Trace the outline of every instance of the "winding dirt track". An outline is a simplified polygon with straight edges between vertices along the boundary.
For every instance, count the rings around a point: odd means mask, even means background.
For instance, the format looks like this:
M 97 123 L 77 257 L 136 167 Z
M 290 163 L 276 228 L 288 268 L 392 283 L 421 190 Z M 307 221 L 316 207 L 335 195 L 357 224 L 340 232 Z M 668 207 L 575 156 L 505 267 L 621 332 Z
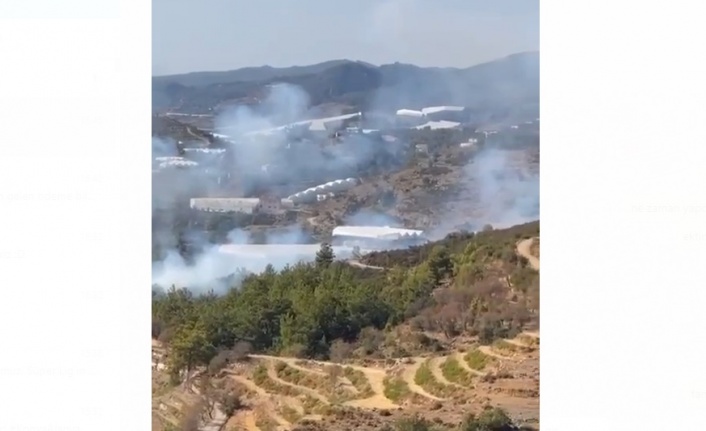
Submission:
M 479 345 L 478 350 L 485 354 L 485 355 L 493 357 L 497 359 L 504 360 L 514 361 L 514 358 L 496 353 L 490 346 L 480 346 Z
M 228 373 L 229 377 L 256 394 L 263 399 L 266 404 L 272 401 L 273 396 L 250 380 L 242 376 L 236 374 Z M 240 421 L 248 431 L 260 431 L 256 425 L 255 416 L 251 410 L 238 411 L 234 416 L 235 420 Z M 288 421 L 278 414 L 274 408 L 268 408 L 271 417 L 277 422 L 280 427 L 287 427 L 291 425 Z M 281 396 L 281 398 L 287 400 L 287 405 L 296 407 L 301 412 L 302 410 L 301 405 L 297 399 L 291 397 Z
M 448 357 L 442 356 L 432 358 L 429 362 L 429 367 L 434 378 L 439 382 L 445 385 L 461 388 L 464 387 L 454 382 L 452 382 L 446 379 L 441 369 L 441 365 Z
M 402 378 L 408 385 L 411 391 L 430 399 L 437 401 L 442 401 L 443 399 L 436 396 L 427 392 L 420 386 L 415 383 L 414 379 L 416 372 L 422 364 L 426 359 L 424 358 L 415 358 L 413 366 L 406 367 L 402 374 Z
M 452 358 L 457 360 L 461 367 L 469 373 L 481 376 L 485 374 L 482 371 L 476 370 L 470 367 L 466 361 L 462 352 L 456 352 L 450 356 L 452 357 Z M 456 385 L 459 386 L 461 385 Z
M 352 407 L 356 407 L 366 409 L 374 409 L 389 410 L 398 408 L 399 406 L 393 402 L 384 395 L 384 384 L 383 382 L 386 375 L 384 371 L 376 369 L 351 365 L 351 368 L 360 371 L 364 374 L 368 381 L 374 394 L 373 396 L 368 398 L 348 401 L 345 404 Z
M 539 272 L 539 259 L 531 254 L 531 247 L 535 239 L 536 238 L 530 238 L 521 241 L 517 243 L 517 250 L 518 254 L 522 256 L 528 260 L 531 267 Z
M 308 368 L 300 365 L 297 362 L 301 361 L 301 359 L 293 358 L 283 357 L 278 360 L 285 363 L 290 367 L 303 372 L 307 373 L 311 373 L 322 376 L 327 376 L 326 372 L 312 368 Z M 252 356 L 255 357 L 257 356 Z M 331 365 L 333 364 L 328 364 Z
M 348 401 L 344 403 L 346 405 L 366 409 L 375 409 L 388 410 L 400 407 L 384 396 L 384 386 L 383 382 L 386 375 L 385 371 L 381 369 L 372 368 L 355 365 L 345 365 L 363 373 L 366 377 L 374 394 L 372 397 Z M 282 361 L 290 364 L 298 361 L 301 359 L 281 357 L 266 355 L 250 355 L 250 357 L 270 361 Z M 331 363 L 321 361 L 309 360 L 308 362 L 322 366 L 331 365 Z M 319 394 L 317 398 L 322 397 Z M 276 380 L 281 382 L 281 379 Z
M 309 388 L 288 382 L 278 377 L 276 371 L 274 367 L 274 362 L 268 360 L 267 365 L 268 377 L 277 383 L 283 385 L 291 387 L 310 396 L 315 398 L 325 404 L 330 404 L 328 399 L 316 391 Z
M 263 389 L 250 380 L 242 376 L 235 374 L 229 373 L 229 377 L 236 381 L 238 383 L 244 386 L 249 390 L 254 392 L 260 396 L 267 396 L 267 392 Z
M 527 348 L 532 349 L 535 347 L 531 346 L 530 346 L 516 339 L 504 339 L 504 341 L 510 344 L 517 346 L 521 348 Z

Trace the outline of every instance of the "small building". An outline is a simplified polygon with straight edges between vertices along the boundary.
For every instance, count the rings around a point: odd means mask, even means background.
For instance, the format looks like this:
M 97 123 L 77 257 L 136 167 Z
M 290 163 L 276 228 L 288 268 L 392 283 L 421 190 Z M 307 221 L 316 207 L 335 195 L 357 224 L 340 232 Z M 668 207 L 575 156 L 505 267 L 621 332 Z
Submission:
M 422 235 L 424 231 L 411 229 L 395 228 L 384 226 L 338 226 L 332 230 L 332 245 L 339 245 L 352 247 L 356 246 L 367 249 L 401 248 L 422 243 L 426 241 Z
M 423 118 L 424 114 L 422 111 L 407 109 L 400 109 L 396 111 L 396 116 L 401 117 Z
M 395 120 L 395 125 L 398 127 L 411 127 L 420 124 L 425 121 L 425 115 L 420 111 L 408 109 L 401 109 L 396 111 Z
M 424 115 L 428 115 L 447 112 L 462 112 L 466 109 L 461 106 L 436 106 L 432 107 L 427 107 L 422 109 L 421 111 Z
M 195 167 L 199 165 L 199 163 L 194 161 L 188 160 L 172 160 L 168 161 L 160 162 L 159 167 L 160 169 L 173 168 L 178 168 Z
M 427 120 L 432 121 L 438 121 L 442 120 L 451 121 L 457 121 L 462 122 L 467 114 L 465 112 L 465 108 L 461 106 L 436 106 L 432 107 L 426 107 L 421 110 Z
M 282 199 L 272 196 L 262 196 L 260 200 L 258 207 L 256 208 L 257 212 L 267 214 L 281 214 L 285 212 L 282 203 Z
M 462 148 L 472 148 L 474 145 L 474 143 L 468 142 L 464 142 L 458 145 Z
M 216 148 L 184 148 L 184 152 L 188 153 L 209 154 L 222 154 L 226 152 L 226 149 Z
M 190 206 L 192 209 L 209 212 L 253 214 L 259 211 L 260 199 L 256 198 L 192 198 L 190 201 Z
M 415 147 L 416 152 L 418 153 L 425 154 L 429 154 L 429 149 L 427 144 L 416 144 Z
M 432 130 L 457 128 L 462 124 L 458 122 L 440 120 L 442 121 L 428 121 L 428 122 L 415 127 L 415 128 L 419 130 L 428 128 Z
M 264 196 L 260 198 L 192 198 L 189 205 L 192 209 L 209 212 L 235 213 L 246 214 L 260 214 L 277 215 L 282 214 L 293 208 L 294 204 L 290 199 L 282 199 L 272 196 Z

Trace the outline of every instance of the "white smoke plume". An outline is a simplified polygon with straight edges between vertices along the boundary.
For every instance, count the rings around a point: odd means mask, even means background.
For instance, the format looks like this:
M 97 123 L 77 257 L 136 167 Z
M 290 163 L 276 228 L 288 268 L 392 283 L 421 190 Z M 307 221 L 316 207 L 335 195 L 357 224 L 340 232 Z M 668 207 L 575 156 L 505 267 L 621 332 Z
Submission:
M 185 228 L 187 235 L 177 239 L 171 230 L 163 227 L 175 225 L 179 220 L 192 220 L 188 200 L 193 197 L 241 197 L 271 192 L 280 197 L 332 180 L 355 176 L 360 168 L 392 162 L 394 145 L 383 146 L 364 135 L 350 136 L 340 145 L 323 148 L 305 141 L 307 124 L 301 124 L 301 134 L 294 128 L 279 127 L 306 117 L 309 102 L 306 93 L 298 87 L 287 84 L 271 85 L 265 97 L 257 107 L 240 106 L 225 110 L 215 120 L 217 132 L 227 134 L 231 145 L 218 163 L 205 155 L 198 168 L 162 172 L 155 182 L 153 196 L 153 217 L 158 214 L 159 220 L 154 222 L 153 241 L 165 250 L 153 265 L 153 283 L 165 288 L 173 285 L 199 291 L 213 290 L 223 292 L 233 280 L 221 280 L 243 269 L 257 273 L 270 263 L 277 269 L 304 260 L 313 260 L 317 247 L 299 226 L 291 226 L 283 230 L 270 230 L 256 242 L 263 244 L 302 244 L 302 254 L 290 246 L 291 253 L 277 253 L 272 248 L 269 256 L 261 256 L 265 251 L 260 247 L 240 247 L 235 254 L 222 253 L 219 242 L 198 233 L 198 229 Z M 252 242 L 255 234 L 236 227 L 227 234 L 226 243 L 243 246 Z M 169 148 L 176 148 L 172 141 L 153 140 L 154 156 L 170 154 Z M 179 248 L 181 243 L 187 243 L 196 252 L 192 262 L 183 258 Z M 240 182 L 224 194 L 223 184 L 236 176 Z M 247 250 L 254 250 L 250 257 Z
M 259 245 L 249 244 L 250 235 L 245 230 L 235 229 L 228 233 L 229 246 L 236 246 L 233 253 L 222 252 L 220 245 L 203 241 L 201 252 L 197 254 L 193 262 L 188 262 L 175 250 L 169 250 L 165 258 L 153 264 L 153 284 L 165 288 L 173 286 L 186 287 L 199 294 L 211 290 L 220 294 L 237 285 L 240 277 L 247 273 L 258 273 L 264 270 L 267 265 L 271 265 L 278 270 L 302 261 L 313 261 L 318 245 L 303 246 L 298 254 L 287 252 L 279 252 L 277 245 L 300 244 L 307 238 L 298 227 L 290 227 L 281 232 L 270 232 L 266 235 L 265 244 Z M 274 247 L 266 248 L 261 245 L 275 244 Z M 234 279 L 228 277 L 235 275 Z
M 244 247 L 232 255 L 222 253 L 219 248 L 223 239 L 216 240 L 199 233 L 199 228 L 180 226 L 187 234 L 180 238 L 176 238 L 170 227 L 189 219 L 188 199 L 192 197 L 245 197 L 270 192 L 280 197 L 335 179 L 364 176 L 358 171 L 375 165 L 389 169 L 404 161 L 400 148 L 407 147 L 404 142 L 382 144 L 374 138 L 361 134 L 347 137 L 344 144 L 324 148 L 308 143 L 309 124 L 300 121 L 311 117 L 308 94 L 299 87 L 284 83 L 269 86 L 248 106 L 236 106 L 222 111 L 215 120 L 215 131 L 231 142 L 228 151 L 221 157 L 204 156 L 197 169 L 162 173 L 153 185 L 154 243 L 164 252 L 153 264 L 153 282 L 163 287 L 187 287 L 199 293 L 210 289 L 223 293 L 234 281 L 222 279 L 243 269 L 254 272 L 261 271 L 269 263 L 277 269 L 300 260 L 302 255 L 273 253 L 265 257 Z M 462 196 L 446 206 L 442 223 L 426 234 L 431 239 L 438 239 L 462 226 L 476 231 L 486 224 L 502 227 L 538 218 L 539 183 L 537 174 L 517 171 L 506 149 L 487 147 L 482 149 L 465 169 L 461 180 Z M 469 94 L 495 94 L 514 95 L 518 87 L 504 86 L 487 91 L 482 82 L 469 84 L 461 72 L 438 80 L 438 71 L 427 70 L 410 74 L 410 78 L 393 86 L 383 86 L 367 101 L 366 113 L 381 113 L 394 119 L 394 111 L 403 108 L 417 109 L 425 105 L 465 105 Z M 424 35 L 411 19 L 399 19 L 402 13 L 414 15 L 416 0 L 383 1 L 375 13 L 370 28 L 372 39 L 386 50 L 400 53 L 401 40 L 408 41 L 411 33 L 423 39 Z M 402 227 L 399 221 L 381 212 L 363 210 L 345 219 L 345 224 Z M 302 229 L 295 226 L 283 232 L 269 231 L 262 242 L 269 244 L 303 244 L 312 241 Z M 175 142 L 153 138 L 153 157 L 177 156 Z M 226 239 L 230 244 L 245 246 L 253 240 L 251 232 L 237 228 L 229 232 Z M 469 116 L 472 121 L 489 121 L 486 106 L 493 106 L 493 101 L 480 98 Z M 193 261 L 186 261 L 179 252 L 185 241 L 196 250 Z M 316 246 L 311 243 L 306 252 L 309 260 L 313 260 Z M 412 42 L 403 48 L 416 51 L 420 45 Z M 526 64 L 527 74 L 535 73 L 535 64 Z M 508 117 L 514 104 L 509 102 Z M 473 43 L 486 44 L 487 39 Z
M 539 173 L 530 169 L 521 161 L 512 159 L 522 153 L 492 146 L 480 150 L 464 168 L 459 187 L 459 195 L 449 201 L 444 210 L 444 215 L 440 224 L 427 233 L 430 239 L 437 240 L 452 232 L 460 230 L 478 231 L 487 225 L 497 228 L 503 228 L 539 219 Z

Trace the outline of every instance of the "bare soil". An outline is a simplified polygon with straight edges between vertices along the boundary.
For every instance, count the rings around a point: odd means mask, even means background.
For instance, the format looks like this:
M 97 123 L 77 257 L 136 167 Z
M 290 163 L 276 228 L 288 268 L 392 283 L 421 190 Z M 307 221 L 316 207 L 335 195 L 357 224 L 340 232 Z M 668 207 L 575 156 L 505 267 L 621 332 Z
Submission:
M 276 431 L 300 429 L 324 429 L 328 430 L 351 429 L 373 430 L 404 415 L 419 414 L 430 420 L 435 420 L 450 424 L 458 423 L 466 412 L 482 409 L 486 405 L 501 406 L 515 419 L 537 427 L 539 416 L 539 348 L 520 349 L 510 357 L 498 353 L 490 346 L 481 346 L 479 350 L 496 359 L 497 365 L 481 372 L 471 369 L 463 358 L 469 347 L 459 347 L 448 354 L 423 357 L 414 357 L 381 366 L 379 362 L 339 364 L 363 372 L 372 390 L 372 396 L 338 403 L 328 398 L 327 391 L 293 384 L 278 377 L 274 366 L 281 361 L 300 372 L 320 376 L 326 373 L 325 368 L 336 364 L 325 361 L 314 361 L 264 355 L 251 355 L 248 361 L 231 366 L 221 374 L 221 378 L 230 380 L 244 389 L 244 407 L 236 412 L 225 425 L 224 430 L 246 429 L 250 431 L 270 429 Z M 180 386 L 153 398 L 153 430 L 162 430 L 179 423 L 179 414 L 198 401 L 198 396 L 185 390 Z M 434 378 L 441 384 L 454 386 L 461 395 L 443 399 L 428 392 L 414 382 L 416 370 L 427 358 Z M 464 369 L 479 376 L 473 387 L 462 387 L 446 380 L 440 370 L 440 365 L 449 357 L 456 359 Z M 401 377 L 419 402 L 409 401 L 397 404 L 385 396 L 383 379 L 394 374 Z M 278 393 L 257 385 L 253 379 L 253 370 L 260 365 L 266 366 L 268 378 L 281 387 L 292 387 L 294 392 Z M 538 333 L 522 333 L 514 340 L 504 340 L 514 346 L 527 346 L 526 340 L 538 339 Z M 352 385 L 346 377 L 340 376 L 341 384 Z M 203 423 L 200 430 L 208 430 L 208 423 Z M 155 370 L 153 379 L 160 373 Z

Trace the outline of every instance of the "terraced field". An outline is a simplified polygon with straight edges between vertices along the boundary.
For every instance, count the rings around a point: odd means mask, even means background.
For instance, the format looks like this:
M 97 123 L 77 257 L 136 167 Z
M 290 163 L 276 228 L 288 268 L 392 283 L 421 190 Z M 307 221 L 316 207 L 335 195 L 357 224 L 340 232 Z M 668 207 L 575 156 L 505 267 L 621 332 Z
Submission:
M 513 379 L 512 369 L 522 363 L 538 360 L 538 334 L 524 333 L 514 339 L 490 346 L 476 346 L 444 356 L 410 358 L 387 368 L 346 364 L 342 365 L 327 362 L 261 355 L 250 355 L 250 365 L 228 370 L 226 376 L 244 388 L 247 408 L 237 411 L 222 430 L 278 431 L 291 429 L 304 421 L 318 421 L 330 415 L 347 416 L 378 411 L 428 411 L 432 409 L 451 409 L 455 406 L 487 403 L 492 398 L 492 403 L 513 412 L 513 406 L 523 405 L 523 416 L 527 418 L 528 399 L 538 397 L 537 390 L 520 379 L 511 384 L 498 384 L 496 380 Z M 538 408 L 533 415 L 538 416 Z M 496 388 L 492 390 L 491 381 Z

